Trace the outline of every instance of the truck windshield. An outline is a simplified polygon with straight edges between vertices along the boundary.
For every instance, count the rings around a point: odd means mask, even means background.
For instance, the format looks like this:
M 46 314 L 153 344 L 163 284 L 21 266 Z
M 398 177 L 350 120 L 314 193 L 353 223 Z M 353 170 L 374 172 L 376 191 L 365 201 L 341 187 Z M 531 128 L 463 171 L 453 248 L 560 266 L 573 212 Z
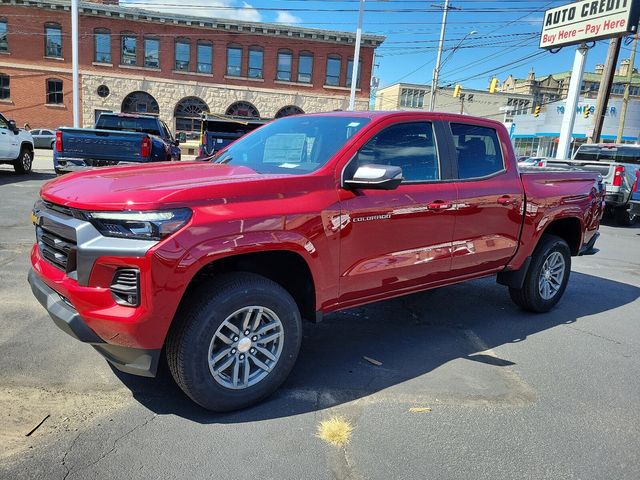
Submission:
M 157 119 L 144 117 L 134 117 L 102 114 L 99 118 L 96 124 L 96 129 L 107 130 L 127 131 L 147 133 L 153 135 L 161 136 Z
M 316 170 L 322 166 L 357 132 L 371 120 L 363 117 L 326 116 L 298 116 L 274 121 L 236 141 L 230 147 L 214 157 L 213 162 L 246 166 L 259 173 L 278 173 L 305 174 Z
M 573 158 L 576 160 L 612 162 L 635 164 L 640 164 L 640 147 L 634 146 L 623 146 L 619 145 L 615 146 L 581 145 Z

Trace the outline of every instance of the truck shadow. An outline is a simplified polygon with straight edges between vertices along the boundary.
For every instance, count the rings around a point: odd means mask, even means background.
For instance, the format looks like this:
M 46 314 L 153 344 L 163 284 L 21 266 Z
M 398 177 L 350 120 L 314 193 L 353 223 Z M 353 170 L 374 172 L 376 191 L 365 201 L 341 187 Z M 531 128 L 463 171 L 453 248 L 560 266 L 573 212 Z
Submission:
M 640 289 L 631 285 L 572 271 L 572 277 L 564 297 L 554 310 L 546 314 L 533 314 L 521 311 L 511 303 L 507 291 L 489 278 L 412 295 L 330 315 L 320 324 L 305 324 L 302 348 L 297 363 L 285 384 L 270 398 L 251 408 L 224 414 L 209 412 L 195 404 L 183 394 L 171 379 L 165 368 L 156 379 L 141 378 L 114 371 L 142 405 L 159 414 L 174 414 L 199 423 L 238 423 L 290 416 L 329 408 L 362 398 L 411 380 L 411 393 L 420 395 L 420 389 L 429 389 L 429 383 L 419 378 L 456 359 L 465 359 L 502 368 L 514 365 L 513 361 L 487 354 L 486 349 L 512 343 L 524 342 L 531 336 L 546 330 L 572 324 L 583 317 L 605 312 L 630 303 L 640 297 Z M 363 357 L 383 363 L 379 366 Z
M 19 183 L 29 181 L 47 181 L 56 178 L 56 174 L 52 171 L 51 172 L 39 171 L 33 171 L 29 174 L 22 175 L 14 172 L 12 167 L 8 167 L 12 170 L 4 169 L 0 169 L 0 186 Z

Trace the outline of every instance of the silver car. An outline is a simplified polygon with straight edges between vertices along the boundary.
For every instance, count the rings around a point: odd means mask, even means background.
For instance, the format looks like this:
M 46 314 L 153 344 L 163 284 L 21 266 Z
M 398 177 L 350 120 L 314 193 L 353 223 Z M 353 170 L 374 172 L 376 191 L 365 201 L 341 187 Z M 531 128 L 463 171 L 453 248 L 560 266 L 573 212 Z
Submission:
M 53 149 L 55 144 L 55 130 L 49 129 L 33 129 L 29 131 L 32 135 L 35 148 L 48 148 Z

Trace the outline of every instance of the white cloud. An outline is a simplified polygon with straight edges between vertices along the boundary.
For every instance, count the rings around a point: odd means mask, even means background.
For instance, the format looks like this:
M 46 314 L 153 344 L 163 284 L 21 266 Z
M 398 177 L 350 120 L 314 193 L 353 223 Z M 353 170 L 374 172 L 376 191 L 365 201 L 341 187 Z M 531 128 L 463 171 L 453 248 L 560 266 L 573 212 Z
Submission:
M 277 23 L 294 24 L 299 23 L 303 20 L 301 18 L 290 13 L 285 11 L 279 11 L 278 10 L 277 15 L 275 22 Z
M 140 8 L 165 13 L 176 13 L 186 15 L 210 18 L 225 18 L 246 21 L 253 21 L 257 22 L 262 21 L 262 14 L 247 2 L 242 2 L 242 6 L 238 6 L 235 0 L 202 0 L 196 7 L 196 2 L 190 2 L 185 5 L 180 6 L 180 0 L 153 0 L 152 4 L 147 0 L 121 0 L 120 5 L 126 7 Z

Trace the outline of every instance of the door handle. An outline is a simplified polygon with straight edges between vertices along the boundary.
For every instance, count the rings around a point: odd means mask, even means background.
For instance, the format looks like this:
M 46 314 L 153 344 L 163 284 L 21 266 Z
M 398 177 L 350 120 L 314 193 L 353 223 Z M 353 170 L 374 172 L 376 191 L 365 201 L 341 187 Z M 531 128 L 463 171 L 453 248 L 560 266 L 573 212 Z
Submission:
M 437 211 L 449 209 L 452 207 L 452 203 L 447 203 L 441 200 L 437 200 L 432 202 L 427 205 L 428 210 L 433 210 Z
M 497 199 L 497 203 L 503 205 L 509 205 L 513 203 L 514 203 L 515 199 L 508 195 L 503 195 Z

